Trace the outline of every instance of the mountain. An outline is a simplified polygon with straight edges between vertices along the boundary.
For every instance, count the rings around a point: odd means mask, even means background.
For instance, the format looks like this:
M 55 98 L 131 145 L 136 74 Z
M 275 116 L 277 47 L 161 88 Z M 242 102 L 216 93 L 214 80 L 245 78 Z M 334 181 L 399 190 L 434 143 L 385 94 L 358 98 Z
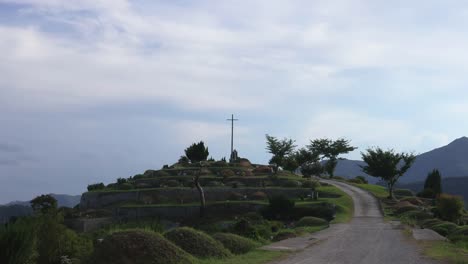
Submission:
M 420 182 L 424 181 L 428 173 L 434 169 L 438 169 L 440 171 L 443 178 L 468 176 L 468 137 L 462 137 L 445 146 L 435 149 L 417 156 L 413 165 L 410 169 L 404 176 L 400 178 L 400 183 Z M 366 176 L 358 165 L 365 165 L 364 161 L 350 160 L 339 160 L 335 173 L 335 175 L 349 178 L 361 175 Z
M 468 208 L 468 177 L 456 177 L 452 178 L 446 178 L 442 179 L 442 191 L 450 194 L 459 195 L 464 197 L 465 207 Z M 423 180 L 422 182 L 405 183 L 396 184 L 398 188 L 410 189 L 417 193 L 418 192 L 422 191 L 424 184 Z
M 8 221 L 11 217 L 16 217 L 28 215 L 32 213 L 32 209 L 30 205 L 29 201 L 14 201 L 4 205 L 0 205 L 0 223 L 4 223 Z M 81 195 L 75 195 L 53 194 L 49 194 L 56 199 L 59 207 L 73 207 L 80 203 Z

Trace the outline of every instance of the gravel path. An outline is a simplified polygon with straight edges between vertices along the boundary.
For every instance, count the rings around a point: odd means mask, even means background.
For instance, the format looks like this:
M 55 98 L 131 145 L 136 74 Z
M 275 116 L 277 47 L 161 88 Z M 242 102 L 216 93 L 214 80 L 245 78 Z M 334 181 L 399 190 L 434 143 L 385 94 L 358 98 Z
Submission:
M 356 187 L 341 182 L 331 181 L 323 181 L 334 185 L 341 189 L 353 198 L 355 210 L 353 219 L 349 224 L 341 225 L 337 228 L 332 227 L 317 236 L 321 236 L 326 235 L 326 238 L 321 237 L 318 242 L 313 244 L 309 247 L 284 259 L 271 263 L 278 264 L 333 264 L 337 263 L 350 264 L 358 263 L 363 264 L 410 264 L 441 263 L 430 259 L 422 255 L 421 250 L 414 241 L 404 235 L 398 224 L 383 221 L 383 217 L 378 202 L 372 195 L 365 191 Z M 288 247 L 287 242 L 283 246 Z

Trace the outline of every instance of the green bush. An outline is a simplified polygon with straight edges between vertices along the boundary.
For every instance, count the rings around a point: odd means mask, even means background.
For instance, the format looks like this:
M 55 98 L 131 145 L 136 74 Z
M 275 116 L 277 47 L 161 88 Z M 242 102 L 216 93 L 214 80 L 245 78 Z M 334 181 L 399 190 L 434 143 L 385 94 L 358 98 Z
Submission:
M 454 242 L 461 241 L 468 241 L 468 226 L 458 226 L 448 237 L 449 239 Z
M 118 178 L 117 180 L 117 184 L 120 184 L 118 185 L 122 184 L 127 183 L 127 179 L 123 178 Z
M 399 197 L 406 196 L 404 197 L 408 196 L 410 197 L 414 196 L 414 195 L 413 191 L 412 191 L 408 189 L 395 189 L 394 191 L 394 195 L 397 196 L 401 196 Z
M 291 180 L 287 180 L 281 183 L 282 188 L 283 187 L 288 188 L 296 188 L 301 186 L 301 183 L 299 181 Z
M 297 237 L 297 235 L 295 231 L 293 230 L 285 229 L 280 231 L 274 236 L 273 241 L 279 241 L 291 238 Z
M 421 211 L 417 210 L 412 210 L 414 211 L 410 211 L 403 213 L 401 217 L 404 219 L 408 220 L 411 222 L 421 223 L 424 220 L 433 218 L 433 215 L 426 212 Z
M 97 183 L 95 184 L 91 184 L 87 186 L 87 189 L 88 191 L 101 190 L 105 188 L 105 185 L 102 183 Z
M 424 190 L 418 193 L 417 196 L 419 197 L 432 199 L 435 198 L 436 194 L 434 191 L 435 190 L 429 189 L 424 189 Z
M 92 263 L 109 264 L 131 264 L 135 263 L 148 264 L 190 264 L 195 263 L 194 258 L 184 251 L 160 235 L 150 231 L 138 230 L 128 230 L 114 233 L 104 238 L 102 242 L 97 244 L 94 254 Z M 138 258 L 137 262 L 134 258 Z
M 308 188 L 315 189 L 321 186 L 320 182 L 316 180 L 307 180 L 302 182 L 302 187 L 304 188 Z
M 248 252 L 258 247 L 259 247 L 260 244 L 254 241 L 235 234 L 227 233 L 218 233 L 213 235 L 213 238 L 220 242 L 224 245 L 225 248 L 229 249 L 232 253 L 237 254 L 243 254 Z
M 180 187 L 181 185 L 179 181 L 175 180 L 168 180 L 164 182 L 164 186 L 165 185 L 168 187 Z
M 328 225 L 328 222 L 324 219 L 308 216 L 310 217 L 304 217 L 299 220 L 296 224 L 297 227 L 312 226 L 321 226 Z
M 286 219 L 290 218 L 290 216 L 295 206 L 295 201 L 291 200 L 284 196 L 278 195 L 280 196 L 274 196 L 270 198 L 269 199 L 269 204 L 267 208 L 262 212 L 263 216 L 268 219 Z
M 118 186 L 117 186 L 119 190 L 130 190 L 134 188 L 134 186 L 130 183 L 126 182 L 128 183 L 118 184 Z
M 368 180 L 363 176 L 357 176 L 354 178 L 360 180 L 363 184 L 367 184 L 368 182 Z
M 464 204 L 463 200 L 460 196 L 456 196 L 447 194 L 442 194 L 437 198 L 436 205 L 437 211 L 440 216 L 443 220 L 451 221 L 453 222 L 458 220 L 463 214 Z
M 292 211 L 289 216 L 290 219 L 295 220 L 301 219 L 303 217 L 312 216 L 320 218 L 325 219 L 328 221 L 334 220 L 336 212 L 336 208 L 334 204 L 332 204 L 324 202 L 325 203 L 306 205 L 308 206 L 301 206 L 295 207 Z
M 438 233 L 443 236 L 447 236 L 448 235 L 457 229 L 458 226 L 455 224 L 451 222 L 444 222 L 437 224 L 430 227 L 430 228 Z
M 435 218 L 430 218 L 432 219 L 427 219 L 422 221 L 421 223 L 421 227 L 424 228 L 429 228 L 435 225 L 437 225 L 443 223 L 443 221 L 439 219 Z
M 409 206 L 403 206 L 398 208 L 394 210 L 395 215 L 400 215 L 405 213 L 411 211 L 417 210 L 417 207 L 412 205 L 407 205 Z
M 187 227 L 183 227 L 179 228 L 176 228 L 169 231 L 164 234 L 165 237 L 180 247 L 184 250 L 193 255 L 198 257 L 205 258 L 209 257 L 224 258 L 230 256 L 230 252 L 226 250 L 222 244 L 203 232 Z
M 254 224 L 253 221 L 249 221 L 248 219 L 242 218 L 241 218 L 233 225 L 232 229 L 232 233 L 233 233 L 252 239 L 259 241 L 261 241 L 267 239 L 267 240 L 271 238 L 271 229 L 269 225 L 265 225 L 264 223 L 258 224 Z
M 35 234 L 34 225 L 31 218 L 21 218 L 14 223 L 2 224 L 0 226 L 0 263 L 18 264 L 29 263 L 36 263 L 35 261 L 37 257 L 36 245 L 37 241 Z
M 361 184 L 365 183 L 361 180 L 356 178 L 353 178 L 346 180 L 351 183 L 360 184 Z

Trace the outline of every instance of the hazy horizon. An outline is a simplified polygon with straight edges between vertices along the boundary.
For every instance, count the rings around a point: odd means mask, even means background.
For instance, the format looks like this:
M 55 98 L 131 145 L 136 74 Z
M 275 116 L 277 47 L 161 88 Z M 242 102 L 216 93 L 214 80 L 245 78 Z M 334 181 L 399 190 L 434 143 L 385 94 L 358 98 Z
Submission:
M 427 1 L 400 2 L 376 1 L 302 1 L 287 2 L 267 1 L 124 1 L 0 0 L 0 204 L 15 200 L 27 200 L 41 193 L 82 194 L 88 184 L 99 182 L 109 183 L 119 177 L 127 177 L 177 161 L 187 146 L 196 141 L 205 140 L 214 159 L 228 157 L 230 148 L 230 123 L 225 120 L 233 114 L 240 119 L 235 128 L 235 147 L 240 155 L 258 163 L 266 163 L 270 157 L 265 150 L 265 135 L 294 138 L 301 147 L 311 139 L 324 137 L 349 139 L 359 149 L 343 157 L 359 160 L 362 149 L 372 146 L 424 153 L 467 135 L 468 125 L 465 120 L 468 110 L 467 44 L 468 4 Z

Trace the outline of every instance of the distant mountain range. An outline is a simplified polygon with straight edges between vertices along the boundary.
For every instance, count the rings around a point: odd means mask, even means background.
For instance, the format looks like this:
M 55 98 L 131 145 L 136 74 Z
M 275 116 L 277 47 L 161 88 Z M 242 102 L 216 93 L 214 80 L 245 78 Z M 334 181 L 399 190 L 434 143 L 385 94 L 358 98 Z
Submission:
M 418 155 L 413 165 L 410 169 L 404 176 L 400 178 L 400 183 L 422 182 L 424 181 L 428 173 L 434 169 L 438 169 L 441 173 L 443 178 L 464 177 L 468 177 L 468 137 L 463 137 L 458 139 L 457 139 L 447 145 L 422 154 Z M 361 175 L 364 176 L 369 176 L 362 172 L 360 165 L 365 165 L 364 161 L 352 160 L 340 160 L 337 165 L 335 175 L 349 178 Z M 374 181 L 376 180 L 371 177 L 367 177 L 370 179 Z
M 4 223 L 8 221 L 12 217 L 16 217 L 28 215 L 32 213 L 32 209 L 29 201 L 14 201 L 4 205 L 0 205 L 0 223 Z M 54 194 L 50 194 L 56 199 L 59 207 L 73 207 L 80 203 L 81 195 L 72 195 Z

